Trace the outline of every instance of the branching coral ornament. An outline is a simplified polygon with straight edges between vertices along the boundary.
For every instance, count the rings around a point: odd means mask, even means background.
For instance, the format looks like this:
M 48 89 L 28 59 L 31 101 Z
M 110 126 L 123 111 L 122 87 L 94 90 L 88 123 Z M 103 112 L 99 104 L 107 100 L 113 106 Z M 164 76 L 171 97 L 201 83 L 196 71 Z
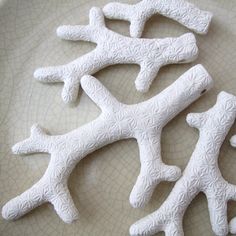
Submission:
M 176 21 L 199 34 L 207 34 L 208 30 L 212 17 L 212 13 L 207 11 L 203 11 L 198 8 L 194 5 L 186 1 L 182 0 L 143 0 L 138 3 L 133 5 L 121 3 L 113 2 L 115 3 L 109 3 L 102 9 L 106 17 L 112 19 L 118 19 L 123 20 L 130 21 L 130 33 L 131 37 L 141 37 L 146 21 L 152 16 L 157 13 L 163 15 Z
M 225 92 L 221 92 L 218 96 L 216 104 L 206 112 L 189 114 L 187 117 L 187 121 L 190 126 L 199 129 L 199 140 L 188 164 L 182 176 L 177 182 L 169 195 L 159 209 L 132 225 L 130 229 L 130 235 L 152 235 L 163 230 L 167 236 L 179 236 L 184 235 L 182 224 L 183 217 L 186 209 L 194 198 L 199 192 L 203 192 L 207 198 L 211 224 L 215 235 L 222 236 L 228 234 L 227 207 L 228 200 L 236 200 L 236 186 L 227 182 L 222 176 L 218 166 L 218 159 L 220 148 L 230 128 L 234 122 L 236 117 L 236 97 Z M 232 222 L 232 230 L 234 225 Z
M 91 75 L 103 68 L 115 64 L 136 64 L 140 65 L 140 71 L 136 79 L 135 83 L 137 90 L 144 92 L 148 90 L 152 82 L 156 76 L 161 66 L 176 63 L 186 63 L 195 60 L 198 54 L 198 50 L 194 34 L 188 33 L 176 38 L 152 39 L 135 39 L 120 35 L 106 28 L 102 11 L 98 8 L 92 8 L 90 11 L 90 21 L 89 25 L 83 26 L 79 25 L 75 26 L 62 26 L 57 29 L 57 34 L 60 38 L 77 41 L 78 40 L 90 41 L 96 43 L 97 47 L 91 52 L 65 65 L 37 69 L 34 74 L 35 78 L 40 81 L 49 83 L 54 82 L 64 82 L 64 87 L 62 93 L 62 100 L 67 103 L 74 102 L 77 97 L 81 78 L 85 75 Z
M 130 202 L 135 207 L 141 206 L 148 202 L 157 184 L 161 181 L 175 181 L 180 177 L 181 173 L 179 167 L 166 165 L 162 162 L 161 155 L 160 141 L 162 128 L 181 111 L 198 98 L 212 86 L 212 79 L 202 65 L 198 65 L 193 67 L 185 73 L 176 81 L 159 94 L 144 102 L 133 105 L 126 105 L 119 102 L 107 91 L 100 82 L 91 76 L 84 76 L 81 81 L 82 87 L 89 97 L 101 108 L 102 112 L 98 118 L 91 122 L 75 130 L 63 135 L 49 135 L 44 129 L 37 125 L 34 125 L 31 130 L 31 136 L 27 139 L 15 145 L 12 150 L 16 154 L 42 152 L 51 153 L 51 159 L 48 167 L 43 177 L 29 189 L 20 195 L 6 203 L 2 210 L 2 216 L 6 219 L 16 219 L 30 211 L 34 208 L 46 202 L 51 202 L 60 218 L 65 222 L 69 223 L 78 218 L 78 213 L 69 192 L 67 185 L 68 178 L 77 163 L 88 154 L 108 144 L 122 139 L 135 138 L 138 143 L 140 154 L 141 170 L 130 196 Z

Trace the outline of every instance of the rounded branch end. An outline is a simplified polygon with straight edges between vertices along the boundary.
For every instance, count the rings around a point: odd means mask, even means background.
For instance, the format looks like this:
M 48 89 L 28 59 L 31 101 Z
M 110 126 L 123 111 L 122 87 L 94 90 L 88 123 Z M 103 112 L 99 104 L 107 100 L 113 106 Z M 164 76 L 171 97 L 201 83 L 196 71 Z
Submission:
M 235 135 L 231 137 L 230 142 L 231 146 L 236 147 L 236 135 Z
M 21 215 L 19 215 L 18 205 L 18 201 L 15 200 L 17 199 L 13 199 L 11 200 L 4 205 L 2 209 L 2 217 L 6 220 L 14 220 L 18 219 Z
M 236 234 L 236 217 L 234 217 L 229 223 L 229 232 L 232 234 Z
M 150 85 L 144 82 L 145 81 L 136 80 L 135 83 L 136 90 L 142 93 L 145 93 L 149 91 Z
M 63 26 L 59 26 L 56 31 L 56 33 L 59 38 L 65 39 L 69 38 L 67 37 L 68 33 L 68 26 L 62 25 Z

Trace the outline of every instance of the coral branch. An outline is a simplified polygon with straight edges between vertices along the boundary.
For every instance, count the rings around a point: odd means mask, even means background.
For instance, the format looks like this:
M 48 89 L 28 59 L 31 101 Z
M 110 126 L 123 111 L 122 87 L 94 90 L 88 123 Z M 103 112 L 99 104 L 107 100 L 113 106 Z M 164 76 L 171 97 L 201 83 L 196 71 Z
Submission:
M 10 220 L 18 219 L 19 218 L 27 213 L 36 207 L 46 202 L 45 196 L 43 191 L 45 190 L 44 186 L 42 185 L 42 181 L 39 181 L 38 183 L 34 185 L 29 189 L 20 195 L 16 197 L 7 203 L 2 209 L 2 214 L 3 218 Z
M 115 108 L 119 109 L 120 104 L 114 96 L 103 86 L 101 84 L 99 81 L 92 79 L 95 77 L 89 76 L 84 76 L 81 81 L 82 85 L 82 87 L 85 92 L 97 105 L 99 107 L 104 111 L 108 111 Z
M 102 9 L 106 17 L 112 19 L 118 19 L 123 20 L 130 21 L 130 33 L 131 37 L 141 37 L 144 27 L 146 21 L 152 16 L 157 13 L 165 16 L 176 21 L 199 34 L 206 34 L 208 30 L 212 17 L 212 13 L 207 11 L 203 11 L 198 8 L 192 4 L 187 2 L 183 0 L 144 0 L 134 5 L 125 4 L 116 2 L 112 3 L 109 3 Z
M 74 26 L 64 25 L 57 28 L 57 36 L 61 38 L 62 39 L 74 41 L 82 40 L 85 41 L 92 42 L 96 43 L 93 38 L 93 33 L 94 33 L 91 26 L 90 25 L 86 26 L 79 26 L 81 25 Z M 78 33 L 76 34 L 73 32 L 80 32 L 78 35 Z
M 162 181 L 175 181 L 181 176 L 181 171 L 178 167 L 174 166 L 169 166 L 164 164 L 161 159 L 160 134 L 156 133 L 142 139 L 138 139 L 138 143 L 140 154 L 141 170 L 136 182 L 130 195 L 130 202 L 133 207 L 140 207 L 146 204 L 150 199 L 156 186 Z
M 144 61 L 140 66 L 140 71 L 135 81 L 135 84 L 136 88 L 138 91 L 147 92 L 151 84 L 155 78 L 160 68 L 160 65 L 156 65 L 156 66 L 150 61 Z
M 204 113 L 190 114 L 187 117 L 187 121 L 190 126 L 195 127 L 199 129 L 199 140 L 188 164 L 181 178 L 176 183 L 170 194 L 160 208 L 151 214 L 133 224 L 130 229 L 130 235 L 151 235 L 163 230 L 169 236 L 179 235 L 178 236 L 184 235 L 182 225 L 182 221 L 185 211 L 193 199 L 199 192 L 203 192 L 207 197 L 209 211 L 212 228 L 215 234 L 220 236 L 227 235 L 228 231 L 227 210 L 227 201 L 232 200 L 236 200 L 236 186 L 228 183 L 222 176 L 218 167 L 218 159 L 220 148 L 226 136 L 236 117 L 236 97 L 225 92 L 221 92 L 218 96 L 216 104 L 210 109 Z M 231 229 L 235 229 L 235 224 L 236 220 L 233 221 Z
M 90 25 L 93 26 L 97 26 L 101 27 L 106 25 L 105 24 L 104 16 L 101 10 L 97 8 L 93 7 L 90 11 L 89 17 L 90 19 Z
M 31 130 L 31 134 L 30 138 L 27 139 L 21 142 L 20 142 L 12 148 L 13 153 L 16 154 L 22 154 L 40 152 L 49 152 L 50 148 L 50 139 L 46 131 L 37 124 L 36 124 L 32 126 Z
M 90 24 L 86 26 L 62 26 L 57 29 L 58 36 L 64 39 L 75 40 L 84 40 L 93 42 L 97 44 L 97 47 L 92 51 L 65 65 L 37 69 L 34 73 L 34 77 L 38 80 L 44 82 L 63 82 L 65 83 L 62 95 L 63 101 L 67 103 L 76 101 L 81 78 L 85 75 L 91 75 L 103 68 L 115 64 L 136 64 L 140 65 L 141 69 L 135 83 L 137 90 L 144 92 L 148 90 L 152 82 L 156 76 L 160 67 L 168 64 L 177 63 L 186 63 L 195 60 L 198 54 L 198 49 L 196 44 L 196 40 L 193 34 L 189 33 L 176 38 L 152 39 L 134 39 L 123 36 L 112 31 L 105 27 L 102 11 L 98 8 L 92 8 L 90 12 Z
M 92 8 L 90 11 L 89 18 L 89 25 L 85 26 L 80 25 L 72 26 L 62 26 L 58 27 L 57 32 L 58 37 L 59 37 L 66 40 L 71 40 L 75 41 L 80 40 L 88 41 L 92 42 L 97 43 L 97 39 L 96 35 L 99 34 L 99 29 L 101 32 L 104 27 L 105 29 L 105 23 L 104 16 L 100 10 L 96 8 Z
M 13 153 L 29 153 L 41 151 L 45 151 L 51 154 L 51 159 L 48 167 L 43 177 L 31 188 L 19 196 L 9 201 L 2 209 L 2 214 L 5 219 L 16 219 L 43 203 L 48 202 L 52 203 L 57 213 L 62 220 L 69 223 L 78 218 L 78 214 L 67 187 L 67 181 L 71 172 L 77 163 L 88 154 L 110 143 L 123 139 L 133 138 L 137 139 L 140 150 L 141 171 L 130 197 L 131 204 L 135 207 L 141 206 L 148 202 L 156 185 L 161 181 L 175 181 L 180 175 L 180 169 L 174 166 L 168 166 L 163 163 L 161 159 L 160 148 L 161 131 L 164 125 L 173 118 L 181 111 L 202 95 L 202 91 L 208 90 L 212 85 L 212 80 L 208 73 L 201 65 L 197 65 L 186 72 L 175 82 L 159 94 L 149 100 L 139 104 L 131 105 L 126 105 L 119 102 L 112 96 L 100 82 L 91 76 L 84 76 L 81 81 L 83 89 L 90 97 L 102 110 L 101 115 L 93 121 L 66 134 L 56 136 L 48 135 L 38 126 L 33 126 L 30 138 L 15 145 L 13 148 Z

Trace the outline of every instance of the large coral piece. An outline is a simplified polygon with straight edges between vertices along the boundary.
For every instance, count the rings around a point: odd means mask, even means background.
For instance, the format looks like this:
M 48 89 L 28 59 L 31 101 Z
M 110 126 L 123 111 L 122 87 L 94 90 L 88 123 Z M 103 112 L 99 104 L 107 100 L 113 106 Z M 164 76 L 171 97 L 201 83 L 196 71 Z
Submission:
M 75 130 L 63 135 L 50 135 L 42 128 L 38 125 L 34 125 L 31 130 L 31 136 L 27 139 L 15 145 L 12 150 L 16 154 L 42 152 L 50 153 L 51 157 L 48 168 L 42 178 L 30 188 L 20 195 L 6 203 L 2 210 L 2 216 L 6 219 L 16 219 L 30 211 L 34 208 L 46 202 L 51 202 L 60 218 L 65 222 L 69 223 L 78 218 L 78 213 L 68 189 L 67 184 L 68 177 L 78 162 L 88 154 L 110 143 L 123 139 L 134 138 L 137 140 L 140 152 L 141 170 L 130 196 L 130 202 L 135 207 L 141 206 L 148 202 L 157 184 L 161 181 L 176 181 L 182 173 L 178 167 L 165 165 L 162 161 L 160 143 L 162 128 L 181 111 L 198 98 L 212 86 L 212 79 L 202 65 L 197 65 L 186 72 L 176 81 L 156 96 L 144 102 L 133 105 L 126 105 L 119 102 L 110 94 L 100 82 L 91 76 L 84 76 L 81 81 L 82 87 L 89 97 L 101 108 L 102 112 L 98 118 L 91 122 Z
M 121 3 L 113 2 L 115 3 L 109 3 L 102 9 L 106 17 L 112 19 L 118 19 L 123 20 L 130 21 L 130 33 L 131 37 L 141 37 L 146 21 L 152 16 L 157 13 L 165 16 L 176 21 L 199 34 L 207 34 L 208 30 L 212 17 L 212 13 L 210 12 L 201 10 L 195 6 L 195 5 L 183 0 L 143 0 L 138 3 L 133 5 Z
M 206 112 L 189 114 L 187 117 L 187 121 L 190 126 L 199 129 L 199 139 L 189 162 L 182 176 L 177 182 L 169 195 L 159 209 L 132 225 L 130 229 L 131 236 L 138 235 L 151 235 L 163 230 L 167 236 L 179 236 L 184 235 L 182 224 L 184 213 L 191 202 L 199 192 L 203 192 L 207 198 L 211 224 L 215 235 L 222 236 L 228 234 L 227 207 L 228 200 L 236 200 L 236 186 L 227 182 L 222 176 L 218 166 L 218 158 L 221 146 L 230 128 L 234 123 L 236 116 L 236 97 L 225 92 L 221 92 L 218 96 L 216 104 Z M 231 224 L 232 232 L 236 229 L 233 221 Z
M 92 51 L 65 65 L 37 69 L 34 74 L 34 77 L 38 80 L 48 83 L 55 82 L 64 82 L 64 87 L 62 93 L 62 100 L 67 103 L 74 102 L 77 97 L 81 78 L 85 75 L 91 75 L 105 67 L 115 64 L 136 64 L 140 65 L 140 71 L 136 79 L 135 83 L 137 90 L 144 92 L 148 90 L 152 82 L 156 76 L 161 66 L 174 63 L 184 63 L 193 61 L 198 56 L 198 50 L 195 37 L 193 34 L 189 33 L 176 38 L 152 39 L 135 39 L 123 36 L 110 30 L 105 26 L 104 17 L 102 10 L 98 8 L 92 8 L 90 11 L 90 21 L 89 25 L 83 26 L 79 25 L 75 26 L 60 26 L 57 30 L 57 35 L 61 38 L 75 41 L 80 40 L 89 41 L 97 44 L 97 47 Z

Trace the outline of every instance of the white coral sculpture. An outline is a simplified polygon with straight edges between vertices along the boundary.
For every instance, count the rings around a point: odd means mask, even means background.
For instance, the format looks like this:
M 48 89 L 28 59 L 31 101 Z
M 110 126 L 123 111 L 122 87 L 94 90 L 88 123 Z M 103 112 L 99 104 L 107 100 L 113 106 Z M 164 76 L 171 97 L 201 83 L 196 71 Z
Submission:
M 191 202 L 199 192 L 203 192 L 207 198 L 211 224 L 215 235 L 222 236 L 228 234 L 227 207 L 228 200 L 236 200 L 236 186 L 227 182 L 222 176 L 218 166 L 218 159 L 220 148 L 230 128 L 234 123 L 236 115 L 236 97 L 226 92 L 221 92 L 218 96 L 216 104 L 212 108 L 205 112 L 201 113 L 192 113 L 187 116 L 187 121 L 190 126 L 199 129 L 199 140 L 188 164 L 184 171 L 182 176 L 176 183 L 170 194 L 158 210 L 138 221 L 130 227 L 130 235 L 152 235 L 163 230 L 167 236 L 180 236 L 184 235 L 182 222 L 185 211 Z
M 27 139 L 16 144 L 12 149 L 15 154 L 42 152 L 50 153 L 51 157 L 48 168 L 42 178 L 29 189 L 20 195 L 6 203 L 2 210 L 2 216 L 6 219 L 16 219 L 30 211 L 34 208 L 46 202 L 51 202 L 60 218 L 65 222 L 69 223 L 78 218 L 78 213 L 68 189 L 67 184 L 68 177 L 77 163 L 88 154 L 110 143 L 123 139 L 134 138 L 137 140 L 140 152 L 141 170 L 130 196 L 130 202 L 135 207 L 144 205 L 149 200 L 156 185 L 161 181 L 175 181 L 180 177 L 181 173 L 179 167 L 166 165 L 162 162 L 161 155 L 160 141 L 162 128 L 181 111 L 198 98 L 212 86 L 212 79 L 202 65 L 198 65 L 193 67 L 185 73 L 176 81 L 159 94 L 144 102 L 133 105 L 126 105 L 119 102 L 107 91 L 100 82 L 91 76 L 84 76 L 81 81 L 82 88 L 92 100 L 101 108 L 102 112 L 100 116 L 95 120 L 64 135 L 50 135 L 42 128 L 38 125 L 34 125 L 31 129 L 31 136 Z
M 140 71 L 135 82 L 137 90 L 144 92 L 148 90 L 150 85 L 156 76 L 161 66 L 173 63 L 181 63 L 190 62 L 196 59 L 198 52 L 195 36 L 190 33 L 188 33 L 176 38 L 152 39 L 135 39 L 121 35 L 110 30 L 105 26 L 104 17 L 101 9 L 97 8 L 92 8 L 89 15 L 90 21 L 89 25 L 83 26 L 79 25 L 75 26 L 60 26 L 57 30 L 57 35 L 61 38 L 74 41 L 81 40 L 90 41 L 96 43 L 97 47 L 92 51 L 65 65 L 52 67 L 40 68 L 35 71 L 34 76 L 37 80 L 48 83 L 55 82 L 64 82 L 64 87 L 62 93 L 62 100 L 67 103 L 74 102 L 77 98 L 81 78 L 85 75 L 91 75 L 103 68 L 109 65 L 126 63 L 131 64 L 136 64 L 140 65 Z
M 212 13 L 210 12 L 201 10 L 195 6 L 195 5 L 183 0 L 143 0 L 138 3 L 133 5 L 121 3 L 113 2 L 115 3 L 108 3 L 103 9 L 105 16 L 110 19 L 118 19 L 123 20 L 130 21 L 130 33 L 131 37 L 141 37 L 146 21 L 152 16 L 157 13 L 172 19 L 176 21 L 199 34 L 207 34 L 208 30 L 212 17 Z

